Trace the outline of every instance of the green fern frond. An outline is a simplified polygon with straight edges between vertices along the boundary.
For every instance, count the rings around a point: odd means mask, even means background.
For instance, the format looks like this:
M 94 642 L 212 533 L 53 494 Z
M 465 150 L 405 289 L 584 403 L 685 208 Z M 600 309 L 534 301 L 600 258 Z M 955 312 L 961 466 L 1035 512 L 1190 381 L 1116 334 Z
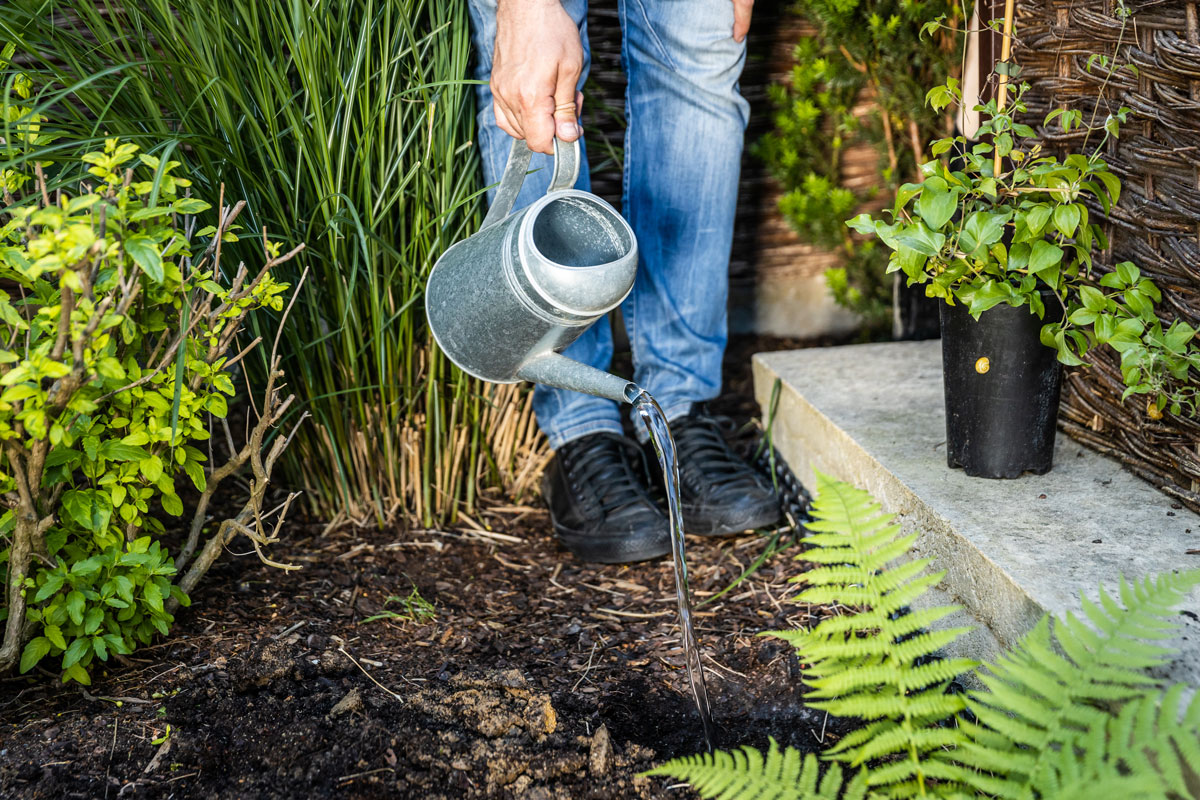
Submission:
M 808 704 L 837 716 L 862 719 L 867 725 L 845 737 L 827 753 L 830 757 L 858 766 L 880 759 L 891 761 L 867 770 L 868 785 L 906 796 L 910 788 L 923 795 L 927 777 L 924 764 L 932 752 L 952 747 L 963 737 L 956 727 L 938 727 L 966 706 L 963 697 L 945 694 L 949 681 L 978 664 L 965 659 L 930 659 L 969 629 L 928 630 L 958 609 L 943 607 L 914 612 L 908 607 L 941 580 L 942 575 L 929 573 L 930 559 L 904 560 L 918 535 L 902 535 L 900 527 L 868 493 L 819 474 L 808 541 L 813 547 L 797 557 L 819 565 L 797 578 L 807 585 L 796 597 L 800 601 L 856 607 L 854 614 L 824 620 L 807 633 L 788 632 L 778 636 L 793 644 L 805 663 Z
M 1164 785 L 1181 796 L 1200 796 L 1200 791 L 1184 794 L 1186 766 L 1200 763 L 1200 705 L 1193 704 L 1179 717 L 1181 694 L 1146 692 L 1155 682 L 1144 670 L 1164 663 L 1175 651 L 1145 639 L 1161 640 L 1174 631 L 1174 609 L 1200 581 L 1200 569 L 1120 583 L 1119 603 L 1102 587 L 1098 604 L 1084 598 L 1082 605 L 1088 624 L 1071 613 L 1051 627 L 1048 616 L 1026 634 L 1016 648 L 979 676 L 987 690 L 972 693 L 967 704 L 979 722 L 961 725 L 968 741 L 955 750 L 939 755 L 965 768 L 962 780 L 979 791 L 1000 797 L 1069 796 L 1082 781 L 1120 778 L 1121 796 L 1164 796 Z M 1145 704 L 1163 701 L 1163 711 L 1155 718 Z M 1122 710 L 1114 717 L 1114 703 Z
M 1108 731 L 1109 746 L 1125 772 L 1132 776 L 1152 775 L 1160 781 L 1162 788 L 1184 798 L 1200 798 L 1200 694 L 1196 694 L 1188 707 L 1181 708 L 1184 695 L 1190 689 L 1181 683 L 1162 693 L 1152 692 L 1126 704 L 1118 715 L 1110 720 Z
M 822 777 L 816 757 L 812 754 L 802 757 L 800 752 L 792 748 L 781 749 L 772 738 L 766 757 L 754 747 L 744 747 L 739 750 L 699 754 L 674 759 L 645 773 L 649 775 L 663 775 L 687 782 L 704 798 L 720 800 L 866 800 L 866 783 L 861 773 L 846 785 L 841 767 L 836 764 L 830 765 Z

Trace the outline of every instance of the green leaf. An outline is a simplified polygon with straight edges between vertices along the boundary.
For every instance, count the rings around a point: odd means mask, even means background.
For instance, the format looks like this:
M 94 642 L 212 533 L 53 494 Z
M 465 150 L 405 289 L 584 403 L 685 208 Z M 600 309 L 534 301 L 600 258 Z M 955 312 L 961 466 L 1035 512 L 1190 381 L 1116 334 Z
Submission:
M 1112 204 L 1116 205 L 1119 199 L 1121 191 L 1121 183 L 1117 176 L 1106 170 L 1094 172 L 1095 177 L 1099 178 L 1105 185 Z
M 145 235 L 138 234 L 125 239 L 123 243 L 124 249 L 139 267 L 153 280 L 158 283 L 162 283 L 164 276 L 164 267 L 158 247 L 152 239 Z
M 221 372 L 213 376 L 212 381 L 214 386 L 221 391 L 230 396 L 235 394 L 234 384 L 228 374 Z
M 115 380 L 123 380 L 125 377 L 125 370 L 118 359 L 111 357 L 107 357 L 100 360 L 96 365 L 97 373 L 104 377 Z
M 870 214 L 862 213 L 845 222 L 846 225 L 859 233 L 867 235 L 873 235 L 875 231 L 874 226 L 874 221 Z
M 48 638 L 40 636 L 29 641 L 24 650 L 21 657 L 19 671 L 22 673 L 28 672 L 50 651 L 52 644 Z
M 87 559 L 75 562 L 71 568 L 71 574 L 86 577 L 94 574 L 100 570 L 102 565 L 102 559 L 98 556 L 94 556 Z
M 936 231 L 941 229 L 953 216 L 957 206 L 957 197 L 956 193 L 948 189 L 945 180 L 933 176 L 925 182 L 915 206 L 917 212 L 931 230 Z
M 220 418 L 225 418 L 228 413 L 228 407 L 224 394 L 214 393 L 209 395 L 205 402 L 205 407 L 207 411 Z
M 77 625 L 82 625 L 84 617 L 85 599 L 82 593 L 77 590 L 73 590 L 67 595 L 66 608 L 70 618 L 73 623 Z
M 74 664 L 64 670 L 62 681 L 64 683 L 73 680 L 83 685 L 91 685 L 91 680 L 86 670 L 80 664 Z
M 118 575 L 113 578 L 116 587 L 117 595 L 128 602 L 132 602 L 134 585 L 132 581 L 127 577 L 123 575 Z
M 149 437 L 145 430 L 140 430 L 125 436 L 122 440 L 123 444 L 134 446 L 143 446 L 149 442 Z
M 896 237 L 898 242 L 926 256 L 936 256 L 940 251 L 945 241 L 945 235 L 939 232 L 931 232 L 922 222 L 915 225 L 908 226 L 898 233 Z
M 1063 249 L 1048 241 L 1042 239 L 1033 242 L 1029 262 L 1029 269 L 1031 273 L 1036 274 L 1053 267 L 1057 267 L 1061 263 L 1063 256 Z
M 80 659 L 84 657 L 90 648 L 90 640 L 82 637 L 76 637 L 70 644 L 63 656 L 63 667 L 68 668 L 77 663 Z
M 172 208 L 176 213 L 188 215 L 193 215 L 206 210 L 212 206 L 206 202 L 196 198 L 182 198 L 177 200 L 172 204 Z
M 1084 307 L 1099 314 L 1107 308 L 1108 302 L 1104 294 L 1094 287 L 1085 285 L 1080 288 L 1080 297 Z
M 181 500 L 176 494 L 170 493 L 164 493 L 161 497 L 161 503 L 164 510 L 172 516 L 181 516 L 183 512 L 183 505 Z
M 1030 209 L 1026 212 L 1025 219 L 1029 232 L 1032 237 L 1036 237 L 1042 232 L 1052 213 L 1052 207 L 1048 204 L 1039 204 Z
M 100 454 L 111 460 L 120 462 L 135 461 L 143 461 L 151 455 L 143 448 L 127 444 L 121 441 L 111 439 L 104 442 L 100 449 Z
M 976 211 L 969 216 L 964 225 L 959 241 L 959 245 L 967 254 L 978 255 L 979 251 L 990 247 L 1001 240 L 1009 214 L 985 211 Z
M 107 529 L 113 510 L 110 496 L 105 491 L 89 490 L 69 490 L 63 494 L 62 504 L 71 518 L 86 529 L 95 533 L 100 533 Z
M 164 610 L 162 594 L 158 586 L 152 582 L 148 582 L 143 588 L 143 596 L 149 606 L 156 611 L 162 612 Z
M 1121 262 L 1115 265 L 1115 271 L 1125 286 L 1131 286 L 1137 283 L 1140 278 L 1140 269 L 1131 262 Z
M 41 603 L 59 591 L 63 585 L 65 580 L 63 575 L 56 573 L 52 573 L 34 596 L 34 603 Z
M 1079 206 L 1072 204 L 1057 206 L 1054 211 L 1053 216 L 1056 228 L 1066 237 L 1070 237 L 1074 236 L 1075 231 L 1079 224 L 1081 212 Z
M 206 477 L 202 465 L 195 461 L 189 460 L 184 463 L 184 470 L 195 486 L 197 490 L 204 491 L 206 487 Z
M 62 650 L 66 649 L 67 645 L 59 626 L 55 625 L 47 625 L 44 630 L 44 634 L 49 641 L 56 647 Z
M 157 482 L 163 473 L 163 465 L 161 459 L 157 456 L 151 456 L 140 462 L 139 468 L 144 477 L 151 482 Z

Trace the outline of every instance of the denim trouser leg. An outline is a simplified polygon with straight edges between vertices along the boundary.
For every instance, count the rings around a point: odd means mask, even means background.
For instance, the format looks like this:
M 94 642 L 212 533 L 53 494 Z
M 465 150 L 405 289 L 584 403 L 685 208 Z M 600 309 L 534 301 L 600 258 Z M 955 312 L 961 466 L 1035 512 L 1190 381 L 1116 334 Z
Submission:
M 742 142 L 749 106 L 736 90 L 746 50 L 732 39 L 733 11 L 731 0 L 620 0 L 624 67 L 628 80 L 623 212 L 635 231 L 642 256 L 634 289 L 622 308 L 633 349 L 635 380 L 657 398 L 671 420 L 686 413 L 693 403 L 714 398 L 720 391 L 722 357 L 726 341 L 728 269 Z M 612 401 L 539 385 L 533 398 L 537 419 L 552 448 L 591 432 L 621 430 L 619 410 Z M 498 182 L 512 141 L 495 123 L 490 88 L 477 86 L 478 126 L 486 182 Z M 496 0 L 469 0 L 477 59 L 476 78 L 486 80 L 490 74 L 495 32 Z M 603 317 L 565 351 L 566 355 L 601 369 L 609 368 L 613 347 L 609 321 Z M 543 194 L 548 184 L 551 159 L 535 153 L 531 168 L 540 170 L 528 176 L 515 206 L 524 206 Z M 590 58 L 586 33 L 586 0 L 563 0 L 564 9 L 579 23 L 585 51 L 585 78 Z M 587 190 L 590 185 L 585 161 L 576 187 Z
M 632 347 L 636 382 L 656 397 L 670 420 L 686 414 L 693 403 L 715 398 L 721 389 L 721 364 L 727 338 L 728 271 L 744 132 L 750 108 L 737 89 L 745 57 L 745 45 L 732 39 L 733 7 L 731 0 L 622 0 L 623 64 L 628 80 L 623 212 L 636 233 L 642 261 L 634 289 L 622 308 Z

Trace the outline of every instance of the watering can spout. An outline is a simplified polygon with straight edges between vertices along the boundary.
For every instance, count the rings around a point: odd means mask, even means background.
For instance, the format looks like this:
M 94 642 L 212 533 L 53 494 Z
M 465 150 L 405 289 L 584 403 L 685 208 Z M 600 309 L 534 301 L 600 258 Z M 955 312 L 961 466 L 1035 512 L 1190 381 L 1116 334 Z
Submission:
M 553 352 L 532 359 L 522 366 L 517 375 L 521 379 L 558 388 L 568 389 L 613 400 L 619 403 L 630 402 L 638 390 L 637 384 Z

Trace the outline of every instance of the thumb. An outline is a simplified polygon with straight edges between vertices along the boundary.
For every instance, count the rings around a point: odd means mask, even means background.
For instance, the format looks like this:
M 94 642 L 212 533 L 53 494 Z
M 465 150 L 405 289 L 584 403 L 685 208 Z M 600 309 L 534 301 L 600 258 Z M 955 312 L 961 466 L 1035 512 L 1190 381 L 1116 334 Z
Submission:
M 567 70 L 560 70 L 554 96 L 555 108 L 554 114 L 557 138 L 565 142 L 572 142 L 578 139 L 581 133 L 577 118 L 576 82 L 579 75 L 571 75 Z

